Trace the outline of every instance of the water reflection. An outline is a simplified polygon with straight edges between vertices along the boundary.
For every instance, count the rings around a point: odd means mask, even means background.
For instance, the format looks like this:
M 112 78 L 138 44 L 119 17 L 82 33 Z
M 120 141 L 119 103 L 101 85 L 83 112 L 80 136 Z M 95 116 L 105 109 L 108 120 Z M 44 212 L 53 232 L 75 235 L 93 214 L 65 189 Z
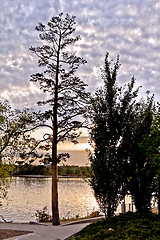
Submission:
M 50 214 L 51 212 L 51 178 L 23 178 L 17 177 L 13 178 L 9 189 L 7 199 L 4 200 L 2 208 L 0 209 L 0 213 L 5 219 L 9 221 L 20 222 L 26 222 L 31 220 L 35 220 L 35 214 L 36 210 L 41 210 L 44 206 L 48 207 Z M 70 179 L 63 178 L 59 178 L 59 201 L 60 217 L 73 217 L 78 216 L 82 217 L 85 216 L 98 208 L 97 204 L 90 187 L 85 181 L 84 179 L 78 178 L 68 178 Z

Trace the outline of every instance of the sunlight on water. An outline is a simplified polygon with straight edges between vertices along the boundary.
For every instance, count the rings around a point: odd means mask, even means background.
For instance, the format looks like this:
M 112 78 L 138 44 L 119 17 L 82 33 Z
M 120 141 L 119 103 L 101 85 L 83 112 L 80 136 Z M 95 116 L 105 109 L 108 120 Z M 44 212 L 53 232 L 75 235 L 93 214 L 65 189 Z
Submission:
M 2 206 L 0 209 L 0 214 L 8 221 L 19 222 L 23 222 L 36 221 L 36 215 L 35 217 L 36 210 L 42 210 L 46 205 L 50 214 L 51 214 L 51 178 L 33 178 L 13 177 L 8 192 L 7 199 L 3 199 Z M 98 205 L 96 201 L 91 188 L 85 180 L 81 178 L 60 178 L 58 186 L 59 186 L 59 203 L 60 219 L 67 218 L 84 217 L 88 215 L 94 211 L 99 210 Z M 129 211 L 129 204 L 131 206 L 131 197 L 126 195 L 125 199 L 126 207 L 126 211 Z M 116 214 L 122 212 L 122 205 L 120 204 L 117 209 Z M 135 206 L 133 206 L 133 211 L 135 211 Z
M 18 222 L 22 222 L 35 221 L 36 219 L 35 214 L 36 210 L 42 210 L 42 208 L 46 206 L 51 214 L 51 178 L 18 178 L 13 178 L 10 187 L 8 191 L 7 199 L 3 200 L 3 204 L 0 210 L 0 214 L 8 221 Z M 78 178 L 60 178 L 59 181 L 59 202 L 60 218 L 62 219 L 63 217 L 67 218 L 76 217 L 77 214 L 79 217 L 83 217 L 98 209 L 98 206 L 92 192 L 91 188 L 85 180 Z

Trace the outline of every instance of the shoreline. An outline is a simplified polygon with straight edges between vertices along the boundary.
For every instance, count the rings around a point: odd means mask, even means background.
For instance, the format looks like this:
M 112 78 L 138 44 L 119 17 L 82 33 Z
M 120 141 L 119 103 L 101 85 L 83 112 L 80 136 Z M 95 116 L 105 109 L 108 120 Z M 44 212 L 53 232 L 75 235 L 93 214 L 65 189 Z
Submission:
M 12 175 L 12 177 L 17 177 L 32 178 L 52 178 L 52 175 Z M 71 176 L 65 176 L 59 175 L 58 178 L 88 178 L 84 176 L 73 176 L 75 175 Z

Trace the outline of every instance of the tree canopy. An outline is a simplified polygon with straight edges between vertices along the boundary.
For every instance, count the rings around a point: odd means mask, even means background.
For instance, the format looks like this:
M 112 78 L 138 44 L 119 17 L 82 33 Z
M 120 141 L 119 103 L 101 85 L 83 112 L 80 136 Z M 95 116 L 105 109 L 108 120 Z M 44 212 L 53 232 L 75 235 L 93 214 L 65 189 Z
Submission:
M 32 129 L 35 122 L 38 123 L 36 115 L 31 110 L 27 109 L 22 110 L 14 109 L 11 106 L 8 101 L 2 100 L 0 100 L 0 158 L 2 161 L 2 158 L 8 162 L 14 158 L 18 158 L 24 156 L 26 157 L 29 152 L 31 155 L 31 150 L 36 143 L 36 142 L 29 134 L 29 130 Z
M 130 123 L 130 127 L 128 129 L 125 140 L 121 146 L 121 153 L 125 152 L 125 158 L 124 164 L 127 174 L 126 173 L 127 179 L 126 183 L 128 186 L 129 191 L 132 196 L 135 203 L 136 209 L 141 212 L 150 210 L 152 194 L 154 191 L 153 182 L 155 175 L 155 170 L 153 162 L 151 159 L 149 159 L 146 152 L 142 146 L 143 139 L 145 135 L 149 137 L 151 133 L 151 129 L 153 120 L 154 110 L 154 98 L 148 96 L 147 101 L 141 100 L 134 111 L 133 119 Z
M 119 61 L 119 55 L 116 62 L 112 69 L 111 63 L 109 60 L 109 54 L 107 53 L 105 58 L 105 62 L 104 67 L 102 70 L 102 77 L 104 81 L 104 87 L 97 90 L 94 97 L 92 97 L 91 102 L 90 118 L 92 126 L 91 135 L 91 142 L 93 142 L 94 147 L 94 151 L 90 159 L 93 172 L 91 176 L 91 186 L 92 186 L 101 209 L 107 217 L 113 215 L 115 211 L 120 200 L 120 192 L 122 195 L 124 189 L 123 184 L 122 165 L 122 159 L 119 153 L 119 147 L 122 141 L 124 141 L 125 134 L 127 131 L 127 124 L 130 120 L 130 116 L 132 115 L 133 107 L 135 99 L 138 93 L 138 89 L 134 91 L 133 89 L 135 81 L 133 77 L 131 81 L 127 86 L 123 88 L 118 86 L 117 81 L 117 73 L 120 66 Z

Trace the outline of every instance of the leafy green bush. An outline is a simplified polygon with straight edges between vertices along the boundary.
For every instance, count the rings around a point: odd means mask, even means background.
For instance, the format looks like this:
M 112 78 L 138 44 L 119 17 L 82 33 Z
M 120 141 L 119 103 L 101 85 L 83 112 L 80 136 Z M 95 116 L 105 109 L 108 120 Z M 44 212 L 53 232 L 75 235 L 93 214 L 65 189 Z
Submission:
M 1 161 L 1 155 L 0 157 L 0 207 L 2 204 L 1 199 L 6 198 L 7 194 L 7 190 L 9 186 L 10 180 L 10 178 L 7 178 L 10 176 L 11 172 L 11 170 L 12 170 L 10 165 L 7 164 L 3 164 Z
M 156 239 L 160 239 L 160 216 L 150 213 L 139 214 L 137 213 L 127 213 L 125 214 L 121 214 L 118 216 L 113 217 L 106 220 L 102 220 L 92 224 L 83 229 L 79 235 L 79 236 L 72 238 L 72 240 L 110 240 L 121 239 L 134 240 L 134 239 L 138 240 L 142 239 L 147 240 Z
M 94 218 L 100 216 L 100 212 L 98 211 L 95 211 L 91 212 L 91 214 L 87 217 Z
M 41 210 L 37 210 L 35 214 L 39 222 L 51 222 L 52 220 L 52 218 L 50 214 L 48 213 L 47 212 L 47 206 L 46 206 Z

